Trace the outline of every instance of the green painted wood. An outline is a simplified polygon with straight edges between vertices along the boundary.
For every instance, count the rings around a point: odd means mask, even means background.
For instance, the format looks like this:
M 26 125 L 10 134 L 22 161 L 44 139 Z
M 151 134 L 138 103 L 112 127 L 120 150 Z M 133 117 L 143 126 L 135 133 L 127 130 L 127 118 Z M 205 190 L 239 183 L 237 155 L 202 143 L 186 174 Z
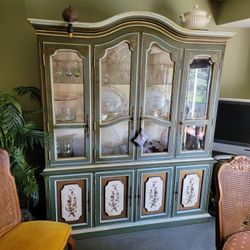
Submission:
M 86 45 L 78 44 L 62 43 L 59 38 L 58 43 L 53 43 L 44 41 L 40 44 L 41 50 L 42 60 L 44 60 L 45 70 L 44 74 L 45 74 L 44 84 L 42 85 L 43 89 L 43 96 L 44 100 L 43 104 L 46 111 L 45 115 L 46 129 L 52 139 L 49 142 L 48 149 L 50 153 L 48 161 L 51 166 L 58 166 L 70 163 L 86 162 L 90 162 L 91 158 L 91 152 L 90 148 L 92 139 L 91 140 L 92 135 L 91 128 L 88 127 L 91 120 L 87 122 L 87 117 L 91 118 L 90 111 L 90 73 L 90 46 Z M 56 53 L 61 51 L 70 51 L 78 53 L 79 57 L 83 58 L 83 73 L 84 77 L 83 82 L 83 90 L 84 113 L 85 117 L 83 123 L 69 123 L 55 124 L 54 119 L 55 115 L 52 114 L 56 112 L 53 109 L 53 103 L 55 98 L 53 94 L 53 82 L 51 78 L 52 74 L 52 69 L 51 60 Z M 74 128 L 83 129 L 85 136 L 85 143 L 84 148 L 86 156 L 79 159 L 72 159 L 71 157 L 62 159 L 57 159 L 56 152 L 56 144 L 55 129 L 65 129 L 69 130 Z M 89 130 L 89 134 L 87 137 L 87 130 Z
M 121 171 L 115 171 L 99 172 L 95 173 L 95 226 L 105 225 L 117 223 L 124 223 L 130 221 L 130 222 L 134 220 L 133 218 L 134 196 L 134 172 L 133 170 Z M 102 180 L 108 179 L 110 177 L 117 181 L 121 181 L 121 178 L 127 178 L 127 189 L 124 189 L 124 197 L 123 202 L 124 208 L 126 208 L 127 214 L 121 217 L 117 216 L 109 216 L 105 210 L 105 205 L 104 206 L 106 197 L 105 193 L 105 189 L 102 185 Z M 101 214 L 105 214 L 107 218 L 103 219 Z M 107 181 L 107 184 L 112 181 L 110 180 L 111 181 Z
M 158 160 L 162 158 L 166 159 L 170 159 L 174 157 L 175 147 L 175 139 L 176 129 L 175 122 L 177 119 L 177 106 L 178 104 L 177 99 L 179 90 L 180 82 L 180 71 L 182 55 L 183 51 L 175 45 L 167 42 L 168 38 L 161 35 L 160 37 L 156 36 L 153 31 L 149 32 L 142 33 L 142 44 L 141 61 L 140 76 L 141 80 L 140 91 L 140 98 L 138 107 L 138 111 L 140 122 L 138 125 L 138 132 L 142 128 L 144 128 L 144 122 L 149 121 L 153 124 L 159 125 L 169 129 L 168 140 L 168 148 L 167 152 L 157 153 L 151 153 L 149 154 L 143 153 L 142 147 L 137 147 L 137 158 L 146 160 L 153 159 L 158 159 Z M 172 86 L 172 95 L 170 105 L 171 105 L 170 114 L 170 120 L 166 121 L 153 118 L 155 117 L 145 115 L 145 107 L 147 100 L 145 99 L 147 75 L 147 53 L 153 44 L 157 46 L 164 51 L 170 54 L 171 59 L 174 63 L 174 74 Z
M 96 126 L 95 124 L 96 133 L 95 148 L 96 154 L 95 160 L 96 162 L 117 161 L 124 161 L 133 160 L 134 158 L 135 145 L 131 142 L 134 136 L 137 120 L 135 110 L 137 98 L 136 91 L 136 87 L 138 84 L 138 60 L 139 38 L 139 33 L 129 33 L 124 35 L 114 34 L 110 36 L 105 37 L 105 40 L 102 40 L 102 43 L 94 46 L 94 54 L 95 76 L 95 85 L 94 98 L 96 101 L 95 115 Z M 106 123 L 105 120 L 102 124 L 101 117 L 101 81 L 104 79 L 101 79 L 101 62 L 105 57 L 109 51 L 122 44 L 128 44 L 129 53 L 131 53 L 130 83 L 129 90 L 130 97 L 127 101 L 128 105 L 129 114 L 118 119 Z M 128 154 L 120 155 L 118 156 L 114 155 L 102 156 L 101 147 L 102 142 L 101 139 L 101 130 L 105 128 L 111 128 L 115 125 L 122 121 L 126 121 L 128 134 L 126 134 L 124 139 L 128 144 Z M 112 84 L 107 84 L 107 86 L 116 88 L 116 85 Z M 115 132 L 110 136 L 115 137 Z M 124 60 L 121 58 L 117 57 L 118 60 Z M 119 72 L 117 72 L 110 72 L 115 74 Z
M 174 180 L 173 179 L 173 175 L 174 167 L 165 167 L 162 165 L 158 165 L 153 168 L 147 169 L 141 169 L 137 170 L 136 197 L 135 203 L 136 213 L 136 219 L 137 221 L 142 220 L 147 220 L 157 218 L 165 218 L 170 217 L 171 213 L 172 206 L 173 184 Z M 165 193 L 164 195 L 165 201 L 163 205 L 165 210 L 160 213 L 154 213 L 146 215 L 142 215 L 141 211 L 145 206 L 144 199 L 143 201 L 143 196 L 145 197 L 146 193 L 144 193 L 143 195 L 143 185 L 144 187 L 144 191 L 146 192 L 145 187 L 143 181 L 143 175 L 146 174 L 151 174 L 156 176 L 160 173 L 164 173 L 167 176 L 165 181 L 163 184 L 165 187 Z
M 176 167 L 175 183 L 174 188 L 174 193 L 173 216 L 181 216 L 193 214 L 199 214 L 204 213 L 207 211 L 208 203 L 208 195 L 210 187 L 209 187 L 212 169 L 212 165 L 208 164 L 201 165 L 203 164 L 199 165 L 192 165 L 180 166 Z M 185 177 L 189 175 L 194 173 L 196 175 L 197 171 L 202 171 L 203 175 L 202 176 L 199 180 L 200 184 L 200 193 L 198 197 L 198 201 L 199 205 L 195 208 L 191 206 L 190 209 L 187 207 L 182 210 L 179 206 L 182 202 L 183 193 L 183 189 L 181 190 L 182 184 L 183 186 L 183 180 L 185 179 L 181 179 L 181 173 L 185 171 Z M 190 195 L 192 195 L 192 186 L 189 190 Z M 184 208 L 184 204 L 183 207 Z
M 86 203 L 82 203 L 82 213 L 85 211 L 86 222 L 72 223 L 71 224 L 74 230 L 75 229 L 82 228 L 91 227 L 93 222 L 93 185 L 92 174 L 88 173 L 80 173 L 82 174 L 53 175 L 48 178 L 50 188 L 47 198 L 48 196 L 51 203 L 50 204 L 50 219 L 57 221 L 58 221 L 58 214 L 61 214 L 61 211 L 59 211 L 59 207 L 61 204 L 59 206 L 60 197 L 58 197 L 57 190 L 57 183 L 70 181 L 75 182 L 83 180 L 86 181 L 86 190 L 83 190 L 84 194 L 86 197 Z
M 223 50 L 216 49 L 212 50 L 200 48 L 200 50 L 197 45 L 197 49 L 185 49 L 185 55 L 183 69 L 181 88 L 180 97 L 180 103 L 178 125 L 177 134 L 177 138 L 176 153 L 177 157 L 196 157 L 200 155 L 211 155 L 212 150 L 213 138 L 213 132 L 215 125 L 215 107 L 217 104 L 219 81 L 221 71 L 220 70 Z M 213 64 L 211 79 L 209 87 L 209 92 L 207 112 L 207 117 L 204 119 L 193 119 L 191 120 L 185 119 L 184 115 L 186 111 L 186 103 L 187 81 L 190 65 L 194 58 L 212 58 Z M 183 140 L 184 126 L 206 126 L 205 135 L 204 149 L 194 150 L 187 150 L 183 151 L 182 148 Z

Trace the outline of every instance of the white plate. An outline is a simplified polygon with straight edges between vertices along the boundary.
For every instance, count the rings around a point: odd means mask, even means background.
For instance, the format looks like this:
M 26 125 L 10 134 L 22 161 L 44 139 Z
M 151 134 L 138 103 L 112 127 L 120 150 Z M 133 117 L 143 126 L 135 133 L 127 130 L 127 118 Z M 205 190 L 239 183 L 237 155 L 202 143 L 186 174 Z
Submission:
M 101 100 L 102 114 L 108 114 L 112 113 L 114 114 L 121 113 L 125 111 L 127 107 L 127 101 L 125 96 L 123 92 L 116 88 L 114 87 L 106 86 L 101 88 Z

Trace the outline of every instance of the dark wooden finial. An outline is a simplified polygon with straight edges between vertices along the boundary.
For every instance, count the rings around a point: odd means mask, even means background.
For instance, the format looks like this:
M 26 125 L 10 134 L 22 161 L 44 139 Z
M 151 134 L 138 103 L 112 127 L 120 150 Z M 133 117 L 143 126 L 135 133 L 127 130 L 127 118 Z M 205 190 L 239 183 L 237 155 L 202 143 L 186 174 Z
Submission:
M 77 12 L 70 6 L 68 7 L 63 10 L 62 16 L 64 20 L 64 21 L 69 22 L 73 22 L 77 20 Z
M 73 35 L 73 27 L 72 22 L 76 21 L 77 19 L 77 12 L 70 6 L 66 8 L 65 8 L 62 13 L 62 18 L 63 16 L 64 21 L 68 22 L 68 24 L 67 31 L 70 37 L 74 36 Z

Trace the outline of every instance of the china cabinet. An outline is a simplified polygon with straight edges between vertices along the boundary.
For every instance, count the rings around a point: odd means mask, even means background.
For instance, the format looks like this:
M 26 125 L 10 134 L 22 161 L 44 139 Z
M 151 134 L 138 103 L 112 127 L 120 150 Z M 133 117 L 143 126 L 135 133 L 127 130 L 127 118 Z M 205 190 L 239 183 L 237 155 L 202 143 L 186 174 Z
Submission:
M 85 238 L 90 234 L 100 235 L 118 231 L 127 231 L 192 222 L 201 222 L 210 217 L 207 210 L 213 159 L 211 155 L 219 81 L 226 42 L 233 34 L 231 33 L 206 31 L 192 31 L 180 27 L 164 17 L 154 13 L 144 12 L 127 12 L 98 23 L 87 23 L 73 22 L 74 32 L 70 38 L 67 33 L 67 23 L 60 21 L 29 19 L 36 31 L 40 61 L 41 83 L 44 111 L 44 128 L 49 134 L 51 138 L 45 149 L 46 166 L 43 172 L 46 184 L 47 206 L 48 218 L 72 224 L 73 233 Z

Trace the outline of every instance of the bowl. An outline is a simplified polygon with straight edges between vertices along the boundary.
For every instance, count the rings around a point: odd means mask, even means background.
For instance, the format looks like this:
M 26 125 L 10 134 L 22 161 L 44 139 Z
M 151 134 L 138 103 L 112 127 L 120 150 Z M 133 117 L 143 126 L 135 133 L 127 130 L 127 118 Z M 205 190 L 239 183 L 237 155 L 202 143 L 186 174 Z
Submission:
M 186 12 L 181 15 L 180 16 L 180 21 L 181 25 L 185 28 L 192 29 L 204 29 L 205 27 L 209 22 L 211 18 L 211 15 L 208 15 L 206 11 L 200 10 L 198 10 L 198 5 L 195 5 L 193 11 Z

